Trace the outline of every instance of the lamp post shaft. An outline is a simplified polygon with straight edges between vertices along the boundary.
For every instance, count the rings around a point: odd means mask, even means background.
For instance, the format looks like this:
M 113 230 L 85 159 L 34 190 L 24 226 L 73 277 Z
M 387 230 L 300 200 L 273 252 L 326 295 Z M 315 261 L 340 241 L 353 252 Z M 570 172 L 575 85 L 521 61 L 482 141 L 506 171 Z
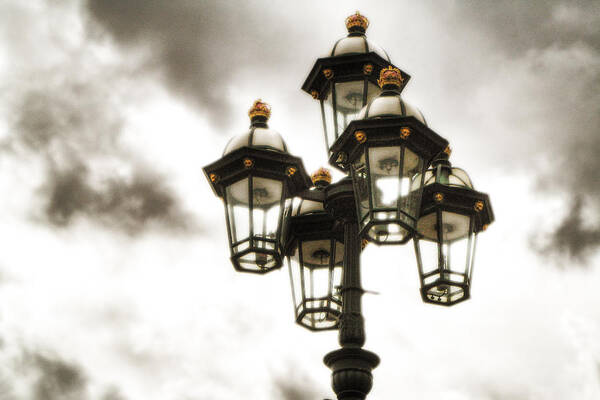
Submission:
M 344 229 L 344 256 L 342 298 L 342 313 L 340 317 L 339 340 L 341 348 L 325 355 L 324 362 L 332 371 L 332 387 L 337 396 L 338 400 L 364 400 L 371 389 L 373 381 L 371 371 L 379 364 L 379 357 L 375 354 L 366 350 L 362 349 L 365 339 L 364 322 L 361 308 L 361 300 L 363 292 L 360 276 L 360 264 L 361 242 L 359 235 L 354 192 L 351 179 L 347 177 L 339 182 L 328 187 L 326 193 L 325 209 L 343 223 Z
M 342 293 L 342 313 L 340 317 L 339 340 L 339 344 L 343 347 L 362 347 L 365 342 L 364 319 L 362 315 L 362 308 L 361 304 L 363 291 L 361 284 L 360 269 L 360 258 L 361 246 L 360 239 L 358 235 L 358 225 L 356 220 L 344 220 L 344 227 L 344 264 L 342 282 L 343 282 Z

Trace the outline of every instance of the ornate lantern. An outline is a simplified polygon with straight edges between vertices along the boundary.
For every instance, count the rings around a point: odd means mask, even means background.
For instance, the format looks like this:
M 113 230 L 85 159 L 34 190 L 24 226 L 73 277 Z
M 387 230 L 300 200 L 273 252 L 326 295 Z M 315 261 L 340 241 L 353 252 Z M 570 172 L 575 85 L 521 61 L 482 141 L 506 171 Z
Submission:
M 331 174 L 325 169 L 319 169 L 312 177 L 315 189 L 302 193 L 300 199 L 291 209 L 291 215 L 288 220 L 285 251 L 289 269 L 296 321 L 300 325 L 315 331 L 322 330 L 337 329 L 339 316 L 342 310 L 342 299 L 340 291 L 344 254 L 343 229 L 330 214 L 324 210 L 324 189 L 331 181 Z
M 257 99 L 249 112 L 251 123 L 250 130 L 232 139 L 227 145 L 221 159 L 205 167 L 204 171 L 216 195 L 224 199 L 229 241 L 232 262 L 236 270 L 244 272 L 265 273 L 282 266 L 280 241 L 283 213 L 286 203 L 298 193 L 310 187 L 310 179 L 306 173 L 301 160 L 289 154 L 282 138 L 278 133 L 268 128 L 267 121 L 270 115 L 270 106 Z
M 369 24 L 368 19 L 357 12 L 346 19 L 347 36 L 337 41 L 328 57 L 318 59 L 313 67 L 302 88 L 320 102 L 326 145 L 328 150 L 349 124 L 355 118 L 362 107 L 382 91 L 377 84 L 377 78 L 381 70 L 388 66 L 391 62 L 386 52 L 378 46 L 368 41 L 365 34 Z M 400 92 L 411 77 L 403 72 L 402 79 L 398 88 Z
M 453 168 L 448 160 L 449 149 L 433 162 L 432 167 L 425 174 L 425 184 L 420 217 L 417 224 L 417 233 L 414 240 L 421 283 L 422 301 L 449 306 L 469 298 L 477 234 L 495 220 L 488 195 L 474 190 L 471 182 L 466 172 L 458 168 Z
M 422 177 L 431 160 L 447 146 L 448 142 L 426 126 L 425 120 L 419 111 L 404 101 L 400 96 L 403 80 L 401 72 L 396 68 L 390 66 L 381 71 L 379 82 L 382 92 L 379 96 L 370 101 L 360 112 L 356 120 L 352 121 L 332 147 L 330 163 L 343 170 L 350 170 L 356 194 L 360 233 L 363 237 L 378 244 L 399 244 L 407 242 L 414 233 L 419 215 L 422 189 Z

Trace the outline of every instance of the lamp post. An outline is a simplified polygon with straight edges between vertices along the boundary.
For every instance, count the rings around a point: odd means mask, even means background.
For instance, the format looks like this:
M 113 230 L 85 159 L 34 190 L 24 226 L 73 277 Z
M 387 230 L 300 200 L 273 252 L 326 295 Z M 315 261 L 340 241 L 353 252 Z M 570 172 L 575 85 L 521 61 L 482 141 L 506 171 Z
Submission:
M 325 355 L 324 362 L 332 371 L 332 387 L 339 400 L 364 400 L 372 387 L 372 370 L 380 363 L 377 355 L 364 349 L 365 334 L 361 303 L 364 291 L 361 285 L 360 255 L 363 243 L 372 242 L 379 245 L 400 245 L 414 239 L 423 302 L 450 306 L 469 298 L 477 234 L 486 228 L 494 219 L 488 195 L 474 190 L 468 175 L 450 164 L 448 142 L 428 127 L 422 114 L 402 98 L 401 94 L 410 76 L 391 64 L 386 53 L 365 38 L 368 20 L 357 12 L 345 20 L 349 35 L 336 43 L 329 57 L 318 59 L 302 88 L 319 101 L 328 157 L 331 165 L 348 175 L 334 184 L 327 170 L 321 169 L 309 178 L 300 159 L 289 154 L 281 135 L 267 127 L 271 107 L 258 99 L 249 111 L 251 128 L 228 143 L 222 158 L 203 169 L 215 192 L 224 202 L 232 264 L 237 271 L 262 274 L 281 268 L 283 259 L 287 259 L 296 323 L 312 331 L 338 329 L 340 348 Z

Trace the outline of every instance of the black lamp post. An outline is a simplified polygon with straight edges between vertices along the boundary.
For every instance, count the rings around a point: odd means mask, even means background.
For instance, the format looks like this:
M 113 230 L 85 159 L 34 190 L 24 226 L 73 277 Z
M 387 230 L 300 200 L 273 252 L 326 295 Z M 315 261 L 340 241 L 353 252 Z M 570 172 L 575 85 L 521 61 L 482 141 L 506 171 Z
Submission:
M 318 59 L 302 88 L 319 101 L 330 165 L 350 174 L 338 182 L 330 184 L 331 176 L 323 168 L 313 175 L 313 189 L 300 159 L 289 155 L 281 137 L 265 125 L 271 109 L 259 100 L 250 111 L 251 129 L 229 142 L 222 158 L 203 169 L 216 194 L 224 200 L 232 262 L 238 271 L 264 273 L 280 267 L 283 256 L 288 260 L 296 323 L 314 331 L 338 329 L 341 348 L 326 355 L 324 362 L 332 371 L 332 386 L 339 400 L 364 400 L 372 387 L 372 371 L 379 363 L 378 355 L 363 349 L 365 335 L 361 304 L 360 255 L 363 241 L 384 245 L 403 244 L 414 238 L 424 302 L 448 306 L 469 299 L 476 235 L 494 220 L 488 196 L 474 190 L 465 171 L 450 166 L 448 142 L 428 127 L 421 113 L 402 99 L 401 92 L 410 77 L 389 63 L 386 53 L 365 39 L 368 19 L 357 13 L 346 19 L 349 36 L 337 42 L 329 57 Z

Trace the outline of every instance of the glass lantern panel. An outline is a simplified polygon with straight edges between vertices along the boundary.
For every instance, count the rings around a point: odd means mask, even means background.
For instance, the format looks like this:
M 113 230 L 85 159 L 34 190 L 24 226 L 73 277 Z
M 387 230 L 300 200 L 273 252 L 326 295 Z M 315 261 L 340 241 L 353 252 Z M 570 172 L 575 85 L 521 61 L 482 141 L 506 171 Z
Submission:
M 356 193 L 359 218 L 361 225 L 367 221 L 367 217 L 369 210 L 369 189 L 367 171 L 364 152 L 362 153 L 359 159 L 352 164 L 352 178 L 354 185 L 354 189 Z
M 304 266 L 311 269 L 320 268 L 328 268 L 330 265 L 332 248 L 331 239 L 325 239 L 321 240 L 302 241 L 302 261 Z M 342 265 L 344 251 L 343 244 L 338 242 L 335 249 L 335 257 L 333 261 L 334 265 Z
M 418 242 L 418 250 L 419 266 L 421 275 L 427 275 L 438 270 L 438 249 L 437 242 L 420 239 Z M 432 279 L 428 279 L 424 282 L 425 284 L 430 283 L 436 279 L 437 279 L 437 275 Z M 435 218 L 435 212 L 429 215 L 433 215 Z
M 425 172 L 423 186 L 425 186 L 429 184 L 435 183 L 435 169 L 429 169 Z M 417 183 L 417 181 L 419 180 L 415 179 L 415 183 Z
M 249 191 L 249 178 L 245 178 L 226 187 L 226 199 L 230 233 L 231 244 L 233 253 L 237 253 L 249 247 L 250 232 L 248 195 Z
M 277 132 L 267 128 L 255 128 L 254 133 L 252 139 L 252 145 L 256 147 L 263 147 L 267 148 L 281 151 L 285 151 L 286 147 L 282 137 Z
M 438 211 L 420 218 L 418 224 L 418 231 L 422 237 L 418 242 L 419 262 L 424 286 L 440 279 L 446 282 L 465 284 L 469 281 L 469 276 L 473 260 L 475 241 L 475 235 L 473 231 L 473 222 L 470 216 L 466 216 L 446 211 Z M 441 233 L 441 240 L 438 239 L 440 222 L 443 229 Z
M 452 170 L 451 174 L 449 178 L 449 182 L 451 185 L 462 186 L 467 186 L 465 187 L 473 188 L 471 181 L 467 173 L 463 170 L 459 168 L 452 168 Z
M 363 104 L 363 107 L 370 103 L 370 102 L 382 92 L 382 89 L 376 84 L 370 81 L 368 81 L 367 88 L 367 100 L 365 104 Z
M 401 192 L 400 211 L 416 219 L 418 215 L 421 202 L 423 171 L 423 159 L 406 147 L 404 153 L 404 166 L 400 186 Z M 414 221 L 411 221 L 411 225 L 414 225 Z
M 243 256 L 237 258 L 238 263 L 242 269 L 250 271 L 258 271 L 267 270 L 271 269 L 275 267 L 277 263 L 277 259 L 273 255 L 269 253 L 264 253 L 260 251 L 254 251 L 243 255 Z
M 281 181 L 259 177 L 252 177 L 252 197 L 253 201 L 252 220 L 254 237 L 259 239 L 261 238 L 266 239 L 275 240 L 279 225 L 281 208 L 282 204 L 283 184 Z M 268 246 L 267 242 L 262 241 L 263 245 Z M 270 246 L 274 245 L 273 241 Z
M 350 36 L 342 39 L 337 42 L 333 56 L 337 56 L 347 54 L 351 54 L 366 53 L 366 47 L 365 38 L 362 36 Z
M 339 137 L 351 121 L 355 119 L 358 113 L 363 106 L 364 89 L 365 83 L 364 79 L 361 80 L 335 83 L 335 101 L 337 124 L 337 136 Z
M 331 147 L 337 138 L 338 137 L 334 120 L 334 114 L 332 101 L 331 90 L 328 86 L 324 101 L 321 99 L 321 110 L 323 126 L 326 141 L 327 151 Z
M 400 167 L 401 159 L 401 147 L 397 146 L 392 146 L 388 147 L 370 147 L 368 150 L 369 166 L 369 170 L 371 181 L 371 188 L 373 207 L 375 209 L 384 208 L 392 211 L 396 208 L 398 199 L 401 192 Z
M 369 117 L 381 116 L 392 115 L 402 115 L 402 108 L 400 102 L 400 98 L 397 96 L 381 96 L 371 103 L 368 113 Z
M 294 302 L 294 309 L 296 310 L 302 302 L 304 298 L 304 293 L 301 274 L 301 267 L 299 263 L 298 247 L 296 246 L 293 252 L 290 257 L 289 255 L 287 258 L 290 280 L 292 292 L 292 298 Z
M 324 212 L 323 204 L 322 202 L 314 201 L 310 200 L 302 199 L 297 206 L 293 215 L 303 215 L 311 213 L 320 212 Z
M 452 242 L 467 237 L 470 227 L 470 217 L 468 216 L 458 214 L 445 211 L 442 214 L 442 234 L 444 242 Z M 418 219 L 417 229 L 424 239 L 434 241 L 438 241 L 438 228 L 437 213 L 431 213 Z

